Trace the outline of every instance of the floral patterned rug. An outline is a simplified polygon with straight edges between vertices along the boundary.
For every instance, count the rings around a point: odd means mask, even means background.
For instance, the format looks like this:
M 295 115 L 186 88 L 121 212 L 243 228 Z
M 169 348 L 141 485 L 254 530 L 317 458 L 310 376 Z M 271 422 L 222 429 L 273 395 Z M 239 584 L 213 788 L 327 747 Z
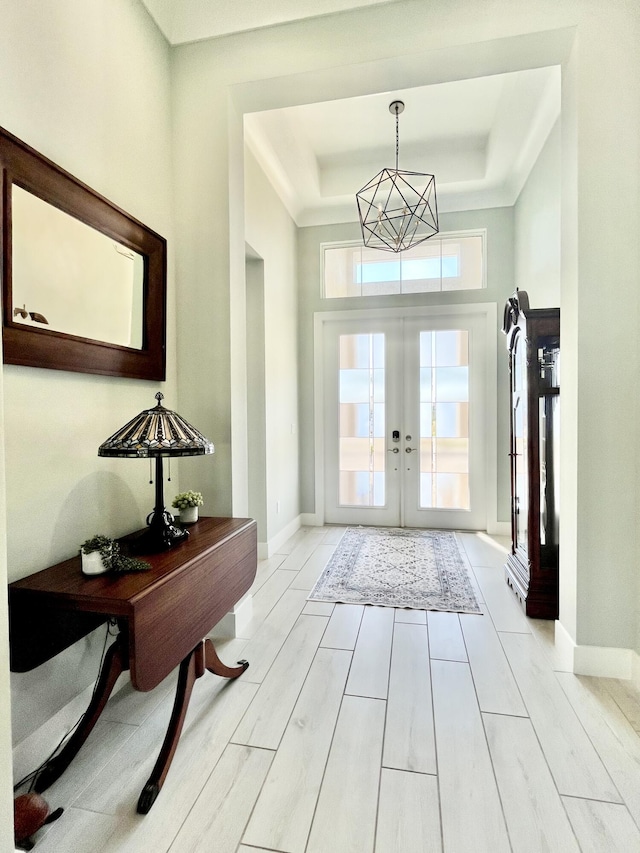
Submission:
M 481 613 L 468 572 L 467 565 L 460 552 L 454 532 L 435 530 L 355 527 L 347 529 L 329 562 L 307 600 L 364 604 L 395 607 L 470 613 Z

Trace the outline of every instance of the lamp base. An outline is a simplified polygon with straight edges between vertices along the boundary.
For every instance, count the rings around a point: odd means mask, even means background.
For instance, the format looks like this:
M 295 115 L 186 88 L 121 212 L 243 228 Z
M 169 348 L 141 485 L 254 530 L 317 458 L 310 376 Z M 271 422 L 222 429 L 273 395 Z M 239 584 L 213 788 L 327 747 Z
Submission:
M 171 549 L 189 537 L 189 531 L 174 523 L 174 517 L 165 509 L 161 514 L 155 511 L 147 518 L 147 529 L 138 536 L 131 543 L 131 549 L 135 554 L 155 553 Z

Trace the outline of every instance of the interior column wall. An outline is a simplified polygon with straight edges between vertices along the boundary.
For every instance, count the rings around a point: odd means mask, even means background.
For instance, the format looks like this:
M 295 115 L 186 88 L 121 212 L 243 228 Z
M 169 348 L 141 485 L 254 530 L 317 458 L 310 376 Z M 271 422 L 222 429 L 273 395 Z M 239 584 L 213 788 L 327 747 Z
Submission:
M 637 638 L 638 562 L 638 487 L 637 452 L 639 437 L 637 392 L 639 370 L 638 343 L 640 276 L 640 64 L 640 6 L 623 3 L 588 4 L 591 13 L 579 31 L 576 47 L 578 246 L 578 300 L 569 302 L 562 331 L 570 322 L 577 326 L 577 533 L 577 640 L 578 644 L 633 648 Z
M 203 492 L 205 514 L 225 516 L 232 514 L 231 394 L 231 293 L 242 302 L 244 312 L 244 268 L 231 288 L 230 284 L 229 129 L 228 103 L 225 88 L 218 85 L 214 74 L 204 72 L 193 78 L 188 67 L 177 61 L 174 53 L 172 84 L 173 90 L 175 201 L 177 235 L 176 248 L 177 285 L 180 295 L 177 305 L 177 344 L 180 384 L 180 412 L 215 444 L 215 454 L 204 461 L 198 457 L 181 460 L 181 482 L 185 487 Z M 239 261 L 244 266 L 244 232 L 241 228 L 242 248 Z M 243 363 L 247 354 L 239 353 L 238 357 Z M 242 183 L 235 188 L 242 194 Z M 245 345 L 243 340 L 238 342 L 239 349 Z
M 264 542 L 273 541 L 300 513 L 299 493 L 298 406 L 299 370 L 297 355 L 299 329 L 297 321 L 298 285 L 296 258 L 296 226 L 250 151 L 245 151 L 245 217 L 247 241 L 262 258 L 264 277 L 263 326 L 250 328 L 249 337 L 258 339 L 263 333 L 263 349 L 259 365 L 251 365 L 250 370 L 261 367 L 264 377 L 264 410 L 263 415 L 265 455 L 265 523 Z
M 267 452 L 265 415 L 266 411 L 265 350 L 265 314 L 264 261 L 247 245 L 246 272 L 246 282 L 247 288 L 246 301 L 247 307 L 246 318 L 247 328 L 251 330 L 251 334 L 247 335 L 248 449 L 249 485 L 248 515 L 256 520 L 258 531 L 258 543 L 268 542 L 267 527 Z
M 560 326 L 562 347 L 560 461 L 560 496 L 561 544 L 559 556 L 559 621 L 569 637 L 574 643 L 577 633 L 578 560 L 578 439 L 578 327 L 575 321 L 578 299 L 578 169 L 577 124 L 578 102 L 577 65 L 578 45 L 574 44 L 571 55 L 562 67 L 561 182 L 561 309 Z

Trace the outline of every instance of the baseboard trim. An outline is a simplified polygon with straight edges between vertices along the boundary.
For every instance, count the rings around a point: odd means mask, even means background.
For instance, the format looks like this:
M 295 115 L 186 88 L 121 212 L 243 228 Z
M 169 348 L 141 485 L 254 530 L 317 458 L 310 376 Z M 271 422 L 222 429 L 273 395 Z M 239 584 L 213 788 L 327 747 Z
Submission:
M 262 542 L 258 543 L 258 559 L 267 559 L 277 552 L 277 549 L 287 541 L 292 536 L 297 532 L 303 524 L 302 519 L 302 515 L 298 515 L 271 539 L 266 542 Z
M 507 521 L 488 520 L 486 532 L 491 535 L 510 537 L 511 533 L 511 523 Z M 325 523 L 323 514 L 319 512 L 313 512 L 311 513 L 303 513 L 299 516 L 300 522 L 300 526 L 321 527 Z
M 211 633 L 217 636 L 232 638 L 243 636 L 243 631 L 251 620 L 253 615 L 253 598 L 250 592 L 234 605 L 232 610 L 225 615 L 215 627 Z
M 567 669 L 576 674 L 636 681 L 640 683 L 640 658 L 634 650 L 614 647 L 604 647 L 576 644 L 561 622 L 557 621 L 555 625 L 555 635 L 556 647 L 563 662 L 567 664 Z
M 509 537 L 511 534 L 511 526 L 510 522 L 496 521 L 487 521 L 487 533 L 490 535 L 504 536 Z
M 574 672 L 578 674 L 630 680 L 634 675 L 634 659 L 637 655 L 634 650 L 629 649 L 609 647 L 583 646 L 578 645 L 575 649 L 574 660 Z
M 574 672 L 574 658 L 575 644 L 571 636 L 560 621 L 556 620 L 554 624 L 555 629 L 554 634 L 555 648 L 559 664 L 558 666 L 553 667 L 562 671 Z
M 634 652 L 633 654 L 632 667 L 632 679 L 640 688 L 640 655 Z

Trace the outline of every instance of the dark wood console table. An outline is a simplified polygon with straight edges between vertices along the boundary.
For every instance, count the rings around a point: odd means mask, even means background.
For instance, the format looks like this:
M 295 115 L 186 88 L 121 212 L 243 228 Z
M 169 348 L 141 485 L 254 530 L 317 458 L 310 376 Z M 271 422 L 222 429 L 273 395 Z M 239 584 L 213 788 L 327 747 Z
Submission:
M 257 572 L 257 525 L 252 519 L 202 518 L 190 528 L 190 537 L 173 549 L 157 554 L 139 556 L 152 565 L 150 571 L 87 577 L 82 574 L 79 555 L 9 585 L 11 653 L 11 669 L 22 673 L 43 663 L 113 616 L 117 621 L 119 634 L 105 656 L 94 695 L 81 723 L 59 754 L 39 773 L 34 790 L 43 792 L 64 772 L 89 735 L 101 713 L 119 675 L 129 668 L 134 688 L 143 692 L 153 689 L 179 664 L 180 669 L 173 711 L 159 757 L 138 801 L 138 813 L 147 813 L 158 796 L 177 746 L 194 682 L 207 670 L 227 678 L 236 678 L 249 666 L 245 660 L 230 668 L 220 661 L 210 640 L 203 638 L 249 589 Z M 123 547 L 136 535 L 122 539 Z

